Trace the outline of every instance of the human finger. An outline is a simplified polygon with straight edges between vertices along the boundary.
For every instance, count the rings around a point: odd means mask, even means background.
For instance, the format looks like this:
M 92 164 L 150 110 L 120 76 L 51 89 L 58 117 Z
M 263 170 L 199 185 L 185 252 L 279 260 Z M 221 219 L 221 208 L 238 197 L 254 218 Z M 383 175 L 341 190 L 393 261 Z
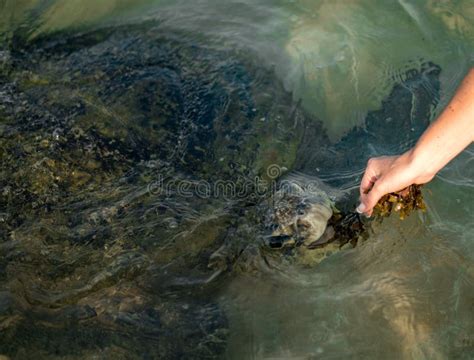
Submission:
M 358 212 L 367 214 L 369 217 L 372 213 L 373 209 L 382 196 L 384 196 L 387 192 L 383 183 L 383 179 L 378 179 L 373 185 L 369 192 L 361 195 L 361 202 L 357 209 Z
M 378 159 L 374 158 L 369 159 L 369 160 L 360 185 L 360 193 L 361 197 L 364 194 L 368 193 L 374 184 L 377 179 L 378 175 Z

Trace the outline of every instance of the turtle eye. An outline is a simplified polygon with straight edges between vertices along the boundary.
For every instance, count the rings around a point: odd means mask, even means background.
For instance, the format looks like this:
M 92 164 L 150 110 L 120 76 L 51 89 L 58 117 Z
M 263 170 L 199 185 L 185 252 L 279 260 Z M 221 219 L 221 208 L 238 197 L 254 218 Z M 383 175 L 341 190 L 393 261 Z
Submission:
M 309 224 L 303 221 L 298 221 L 297 224 L 298 230 L 307 230 L 310 226 Z
M 301 202 L 297 204 L 296 208 L 296 212 L 298 215 L 302 215 L 304 214 L 307 207 L 306 203 L 302 202 Z

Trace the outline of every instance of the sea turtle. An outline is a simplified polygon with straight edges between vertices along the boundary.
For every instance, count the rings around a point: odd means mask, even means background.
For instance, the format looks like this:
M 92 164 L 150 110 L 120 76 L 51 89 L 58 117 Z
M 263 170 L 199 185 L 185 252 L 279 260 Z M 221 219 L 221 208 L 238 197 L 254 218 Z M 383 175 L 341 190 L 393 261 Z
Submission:
M 438 85 L 439 68 L 428 63 L 397 84 L 381 110 L 369 113 L 364 127 L 355 129 L 334 145 L 328 138 L 322 123 L 298 104 L 271 70 L 237 52 L 221 49 L 189 34 L 176 32 L 153 22 L 109 27 L 78 33 L 55 33 L 28 42 L 18 35 L 0 50 L 1 203 L 0 227 L 3 255 L 0 260 L 0 287 L 9 289 L 8 316 L 1 319 L 2 331 L 0 346 L 7 355 L 16 356 L 20 349 L 45 355 L 87 354 L 90 349 L 115 349 L 126 341 L 130 354 L 138 347 L 144 356 L 165 358 L 218 356 L 225 350 L 226 317 L 215 301 L 214 292 L 224 271 L 264 271 L 290 259 L 303 259 L 303 254 L 320 254 L 318 261 L 355 235 L 346 233 L 354 204 L 353 192 L 331 192 L 342 187 L 340 178 L 327 176 L 345 167 L 359 166 L 377 145 L 388 141 L 384 119 L 389 116 L 403 137 L 408 126 L 411 140 L 427 124 Z M 215 197 L 212 191 L 223 183 L 234 186 L 233 195 L 245 189 L 242 197 Z M 260 194 L 257 185 L 246 186 L 256 178 L 275 185 Z M 286 175 L 266 172 L 273 163 L 286 170 Z M 81 349 L 74 345 L 78 335 L 89 340 Z M 416 126 L 410 125 L 412 114 L 417 114 Z M 395 144 L 399 139 L 391 134 L 389 140 Z
M 1 50 L 0 83 L 1 154 L 2 164 L 0 176 L 2 210 L 0 227 L 3 255 L 0 261 L 0 285 L 9 289 L 10 304 L 6 315 L 0 319 L 3 333 L 0 346 L 7 355 L 16 356 L 21 349 L 47 357 L 52 351 L 58 356 L 87 356 L 91 350 L 100 348 L 105 353 L 118 349 L 130 357 L 137 348 L 145 356 L 160 358 L 217 356 L 225 350 L 226 318 L 215 301 L 214 286 L 204 287 L 213 272 L 207 266 L 211 255 L 224 242 L 243 208 L 254 208 L 261 200 L 226 199 L 199 192 L 202 186 L 230 180 L 240 188 L 248 180 L 265 174 L 268 166 L 275 162 L 290 169 L 295 160 L 298 143 L 307 126 L 322 129 L 314 141 L 328 141 L 320 124 L 304 112 L 271 71 L 231 51 L 213 48 L 189 36 L 164 29 L 154 21 L 143 24 L 117 26 L 78 33 L 59 33 L 28 41 L 19 36 Z M 183 184 L 195 192 L 191 198 L 183 193 Z M 74 345 L 78 336 L 89 339 L 84 345 Z M 167 188 L 156 187 L 162 177 Z M 120 348 L 126 342 L 128 351 Z

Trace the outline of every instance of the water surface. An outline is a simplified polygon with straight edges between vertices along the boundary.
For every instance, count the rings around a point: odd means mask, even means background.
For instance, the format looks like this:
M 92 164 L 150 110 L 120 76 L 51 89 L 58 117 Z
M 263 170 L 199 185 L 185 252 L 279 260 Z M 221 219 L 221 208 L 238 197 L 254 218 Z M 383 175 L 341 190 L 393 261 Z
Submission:
M 353 248 L 337 251 L 319 264 L 304 263 L 280 255 L 267 265 L 259 252 L 262 219 L 258 217 L 261 199 L 216 195 L 200 185 L 265 175 L 270 166 L 323 182 L 340 206 L 354 208 L 358 183 L 368 157 L 406 150 L 446 104 L 474 59 L 474 7 L 471 2 L 401 1 L 201 1 L 21 1 L 0 1 L 0 125 L 1 139 L 0 352 L 12 358 L 110 358 L 270 358 L 293 359 L 320 358 L 470 358 L 474 352 L 473 148 L 467 149 L 423 189 L 429 210 L 402 221 L 395 217 L 371 224 L 368 239 Z M 234 252 L 246 255 L 222 273 L 207 265 L 213 253 L 229 242 Z M 174 186 L 163 193 L 161 181 L 191 184 L 185 194 Z

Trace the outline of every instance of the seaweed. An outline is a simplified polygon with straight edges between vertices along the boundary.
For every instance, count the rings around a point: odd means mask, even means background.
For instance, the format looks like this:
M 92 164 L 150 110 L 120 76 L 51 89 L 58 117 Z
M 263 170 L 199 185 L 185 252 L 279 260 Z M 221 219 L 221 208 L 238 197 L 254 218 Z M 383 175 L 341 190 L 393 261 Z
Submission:
M 363 237 L 366 227 L 359 213 L 350 212 L 348 213 L 335 213 L 328 223 L 333 226 L 339 242 L 340 246 L 341 247 L 348 243 L 349 243 L 354 247 L 356 246 L 361 236 Z
M 401 220 L 405 219 L 412 211 L 419 210 L 426 211 L 426 206 L 424 202 L 421 189 L 421 185 L 413 184 L 400 191 L 387 194 L 381 198 L 374 208 L 373 213 L 376 218 L 380 218 L 387 217 L 394 212 L 398 213 Z

